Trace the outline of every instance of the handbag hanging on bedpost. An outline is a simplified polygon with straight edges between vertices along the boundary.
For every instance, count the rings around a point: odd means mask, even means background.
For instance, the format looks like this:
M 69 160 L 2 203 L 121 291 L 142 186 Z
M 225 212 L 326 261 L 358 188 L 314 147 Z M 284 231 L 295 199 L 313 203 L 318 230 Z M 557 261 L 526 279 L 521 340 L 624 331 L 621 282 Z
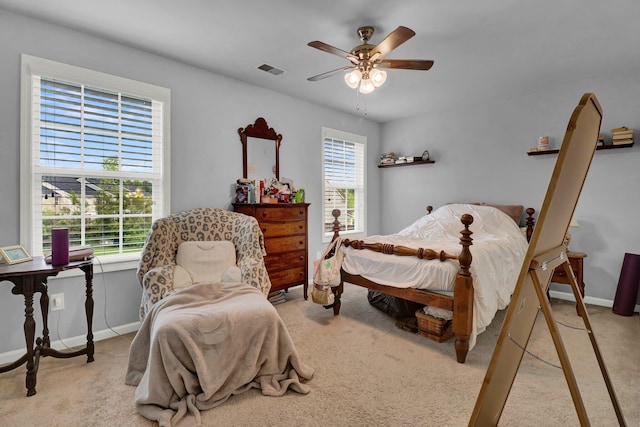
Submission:
M 340 272 L 343 256 L 341 245 L 341 238 L 339 237 L 331 241 L 320 259 L 314 261 L 314 271 L 313 280 L 314 284 L 311 293 L 313 302 L 324 305 L 330 305 L 334 303 L 335 298 L 332 287 L 339 286 L 341 279 Z

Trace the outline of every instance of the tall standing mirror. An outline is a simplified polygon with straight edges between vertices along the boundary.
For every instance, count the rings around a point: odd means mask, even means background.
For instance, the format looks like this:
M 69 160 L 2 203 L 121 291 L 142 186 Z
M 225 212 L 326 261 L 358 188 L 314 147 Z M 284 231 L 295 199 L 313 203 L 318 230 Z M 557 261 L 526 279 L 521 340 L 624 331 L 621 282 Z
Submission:
M 273 128 L 269 128 L 264 118 L 258 117 L 254 124 L 250 124 L 245 128 L 238 129 L 243 148 L 243 178 L 258 180 L 273 177 L 279 180 L 279 149 L 283 135 L 277 133 Z

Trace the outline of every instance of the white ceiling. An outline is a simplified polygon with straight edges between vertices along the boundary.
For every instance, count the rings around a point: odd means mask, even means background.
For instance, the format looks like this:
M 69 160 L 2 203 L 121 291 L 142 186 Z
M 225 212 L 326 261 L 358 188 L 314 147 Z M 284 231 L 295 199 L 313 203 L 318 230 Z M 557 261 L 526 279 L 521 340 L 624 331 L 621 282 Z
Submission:
M 617 55 L 630 53 L 610 48 L 631 30 L 637 41 L 638 2 L 582 0 L 555 1 L 478 0 L 350 0 L 103 0 L 0 0 L 2 8 L 76 29 L 262 87 L 354 114 L 363 114 L 365 101 L 368 119 L 381 122 L 454 107 L 461 99 L 452 99 L 451 93 L 467 93 L 474 97 L 495 96 L 506 87 L 531 86 L 544 79 L 552 79 L 555 72 L 579 66 L 597 53 L 599 60 L 610 61 Z M 402 59 L 432 59 L 436 62 L 431 71 L 389 70 L 386 84 L 364 99 L 346 86 L 340 74 L 314 83 L 306 78 L 349 64 L 345 59 L 308 47 L 307 42 L 318 40 L 347 51 L 360 43 L 355 31 L 361 25 L 374 25 L 376 32 L 370 42 L 376 44 L 400 24 L 413 29 L 417 34 L 386 57 Z M 256 69 L 263 63 L 285 70 L 283 75 L 275 76 Z M 626 4 L 625 14 L 615 7 L 618 2 Z

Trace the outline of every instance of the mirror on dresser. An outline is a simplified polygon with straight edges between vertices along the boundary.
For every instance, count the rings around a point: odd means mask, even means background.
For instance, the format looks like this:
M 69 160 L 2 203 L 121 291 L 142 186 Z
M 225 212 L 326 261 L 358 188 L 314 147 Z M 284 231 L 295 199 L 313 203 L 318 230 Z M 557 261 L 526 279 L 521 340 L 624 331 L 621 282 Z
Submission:
M 249 124 L 247 127 L 238 129 L 243 148 L 243 178 L 257 180 L 272 177 L 279 181 L 279 150 L 282 139 L 282 135 L 277 133 L 274 129 L 269 127 L 264 118 L 258 117 L 254 124 Z

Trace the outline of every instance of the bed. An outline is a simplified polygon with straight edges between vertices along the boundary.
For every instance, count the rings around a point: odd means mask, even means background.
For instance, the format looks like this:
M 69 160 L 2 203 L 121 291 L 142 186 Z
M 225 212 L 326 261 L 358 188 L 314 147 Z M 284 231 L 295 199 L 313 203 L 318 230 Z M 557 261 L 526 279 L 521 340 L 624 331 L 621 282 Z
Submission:
M 455 342 L 456 358 L 459 363 L 464 363 L 468 352 L 474 347 L 477 335 L 483 331 L 498 311 L 507 307 L 518 276 L 534 226 L 534 208 L 525 209 L 520 205 L 501 205 L 481 203 L 447 204 L 433 211 L 429 206 L 427 214 L 396 234 L 369 236 L 364 240 L 341 239 L 344 258 L 341 271 L 341 284 L 334 289 L 335 303 L 325 308 L 333 308 L 335 316 L 339 314 L 344 282 L 350 283 L 452 313 L 451 327 Z M 340 236 L 339 210 L 334 210 L 334 239 Z M 520 228 L 522 214 L 526 212 L 525 226 Z

